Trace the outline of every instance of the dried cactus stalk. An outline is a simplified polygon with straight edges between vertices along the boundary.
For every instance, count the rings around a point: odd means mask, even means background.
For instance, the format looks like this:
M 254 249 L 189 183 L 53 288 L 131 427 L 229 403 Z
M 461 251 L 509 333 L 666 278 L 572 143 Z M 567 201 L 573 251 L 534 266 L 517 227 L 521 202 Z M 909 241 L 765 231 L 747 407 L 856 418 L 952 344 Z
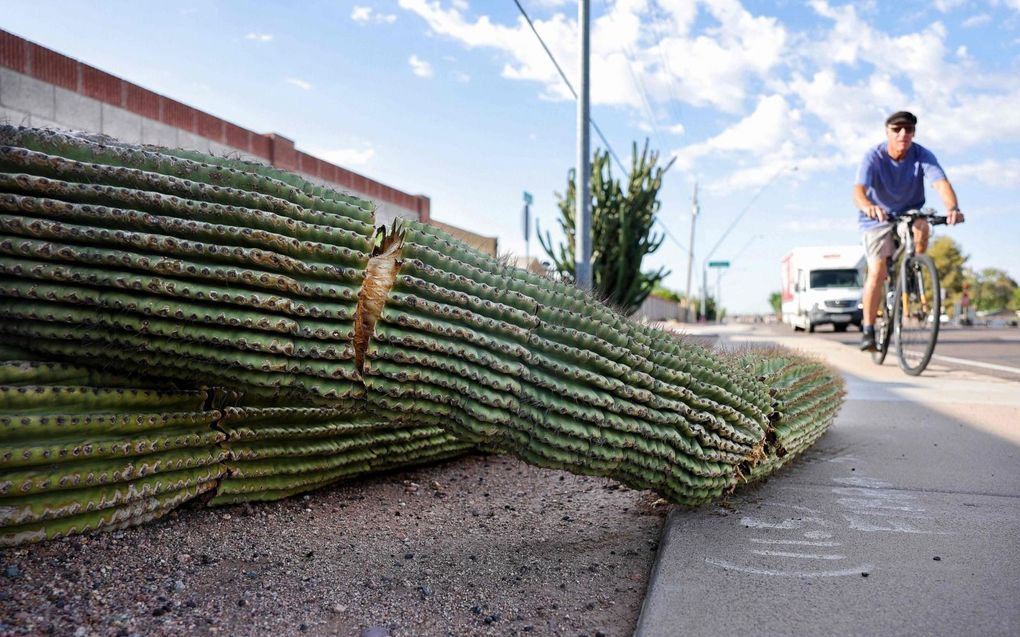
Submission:
M 365 473 L 451 457 L 478 446 L 512 453 L 533 464 L 608 477 L 683 504 L 698 504 L 777 469 L 823 434 L 839 407 L 843 382 L 823 365 L 780 349 L 721 354 L 624 318 L 576 289 L 509 267 L 428 226 L 410 222 L 373 236 L 371 205 L 272 168 L 186 152 L 135 148 L 102 139 L 0 125 L 0 357 L 62 360 L 0 368 L 0 444 L 0 484 L 20 485 L 21 493 L 0 494 L 1 532 L 8 543 L 149 519 L 188 497 L 212 491 L 212 503 L 278 498 Z M 125 388 L 124 374 L 203 397 L 190 411 L 154 402 L 150 394 Z

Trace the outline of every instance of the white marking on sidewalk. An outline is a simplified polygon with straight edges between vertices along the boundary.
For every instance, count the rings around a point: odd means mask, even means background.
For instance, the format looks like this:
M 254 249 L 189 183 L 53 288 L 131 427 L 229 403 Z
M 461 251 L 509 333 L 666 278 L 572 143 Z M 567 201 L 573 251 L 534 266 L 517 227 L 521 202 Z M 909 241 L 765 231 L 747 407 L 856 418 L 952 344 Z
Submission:
M 933 354 L 932 358 L 943 361 L 952 363 L 1010 373 L 1020 375 L 1020 368 L 1013 367 L 964 359 L 937 354 Z
M 813 554 L 779 551 L 765 550 L 752 550 L 751 553 L 756 555 L 778 557 L 800 558 L 805 559 L 836 560 L 845 559 L 845 555 L 835 554 Z
M 810 578 L 823 577 L 856 576 L 860 577 L 861 573 L 868 573 L 876 571 L 873 564 L 864 564 L 856 568 L 830 571 L 781 571 L 741 566 L 724 560 L 706 558 L 705 562 L 725 569 L 760 575 L 764 575 L 784 577 Z
M 765 539 L 757 538 L 751 538 L 750 542 L 759 544 L 778 545 L 797 545 L 823 547 L 834 547 L 841 546 L 841 542 L 827 541 L 814 541 L 792 540 Z
M 812 522 L 824 526 L 827 522 L 823 519 L 811 516 L 807 516 L 797 519 L 789 518 L 779 523 L 767 522 L 750 516 L 746 516 L 741 519 L 741 523 L 750 528 L 764 528 L 788 530 L 802 528 L 805 522 Z

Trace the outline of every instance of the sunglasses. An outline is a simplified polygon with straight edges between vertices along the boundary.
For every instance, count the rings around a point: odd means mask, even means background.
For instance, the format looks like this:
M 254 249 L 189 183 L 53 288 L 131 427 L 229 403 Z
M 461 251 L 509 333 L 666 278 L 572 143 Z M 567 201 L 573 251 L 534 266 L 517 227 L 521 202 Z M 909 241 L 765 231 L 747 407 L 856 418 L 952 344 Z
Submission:
M 911 135 L 915 133 L 915 126 L 909 125 L 892 125 L 889 127 L 893 133 L 898 133 L 902 130 L 905 130 L 906 133 Z

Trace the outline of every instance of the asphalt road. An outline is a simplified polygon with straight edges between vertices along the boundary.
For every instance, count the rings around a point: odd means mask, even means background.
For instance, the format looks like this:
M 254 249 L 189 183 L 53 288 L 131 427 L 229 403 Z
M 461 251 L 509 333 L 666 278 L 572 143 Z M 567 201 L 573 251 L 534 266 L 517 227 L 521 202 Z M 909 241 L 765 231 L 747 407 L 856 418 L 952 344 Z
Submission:
M 937 364 L 953 369 L 965 370 L 984 375 L 1020 381 L 1020 328 L 959 327 L 954 325 L 945 325 L 941 328 L 933 360 Z M 840 343 L 852 347 L 858 347 L 861 334 L 853 329 L 844 333 L 837 333 L 827 326 L 818 328 L 813 335 L 794 331 L 789 326 L 781 324 L 755 325 L 754 330 L 765 335 L 808 337 L 814 336 Z M 896 366 L 895 357 L 893 352 L 884 364 Z

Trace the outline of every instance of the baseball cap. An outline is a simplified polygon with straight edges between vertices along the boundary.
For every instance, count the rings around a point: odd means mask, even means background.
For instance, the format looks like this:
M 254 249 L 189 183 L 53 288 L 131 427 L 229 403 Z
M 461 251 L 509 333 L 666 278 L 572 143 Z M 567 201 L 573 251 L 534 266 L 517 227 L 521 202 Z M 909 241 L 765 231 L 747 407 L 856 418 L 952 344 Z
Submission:
M 916 126 L 917 121 L 917 117 L 913 114 L 907 111 L 899 111 L 889 116 L 886 121 L 886 125 L 888 126 L 896 124 L 906 124 L 912 126 Z

